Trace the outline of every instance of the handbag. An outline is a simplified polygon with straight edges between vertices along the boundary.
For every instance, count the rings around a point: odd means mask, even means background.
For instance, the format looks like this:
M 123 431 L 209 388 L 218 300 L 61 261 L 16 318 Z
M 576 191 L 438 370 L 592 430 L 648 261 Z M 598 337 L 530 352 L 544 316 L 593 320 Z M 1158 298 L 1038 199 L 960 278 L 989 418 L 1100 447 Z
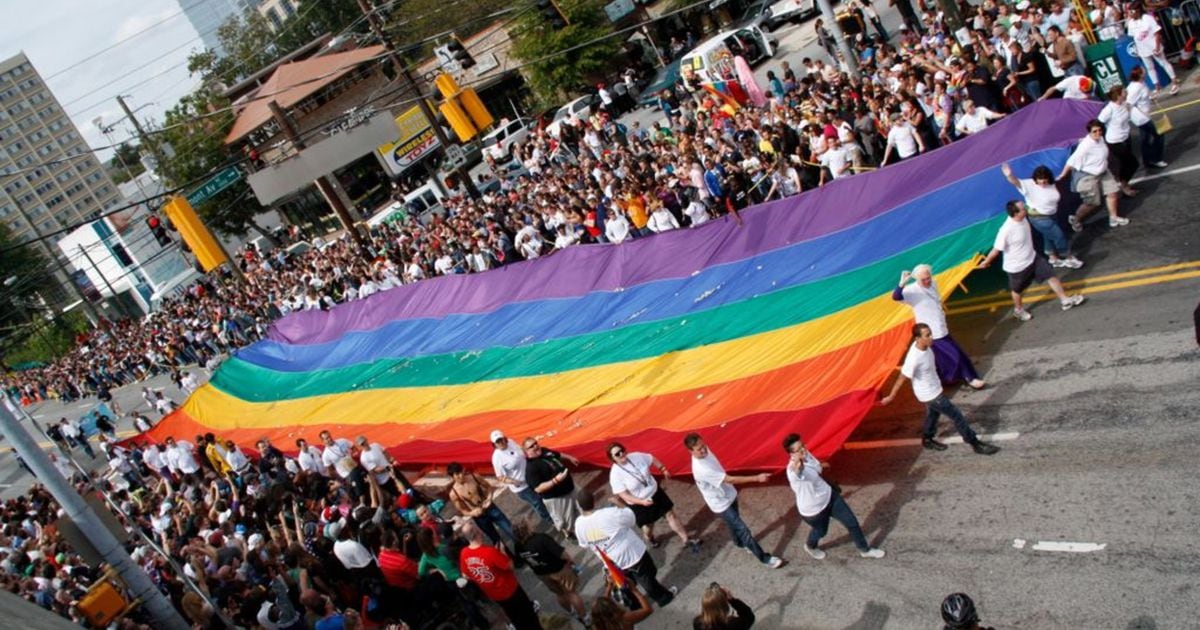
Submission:
M 1164 135 L 1173 129 L 1173 126 L 1167 114 L 1163 114 L 1160 118 L 1154 121 L 1154 125 L 1156 130 L 1159 135 Z

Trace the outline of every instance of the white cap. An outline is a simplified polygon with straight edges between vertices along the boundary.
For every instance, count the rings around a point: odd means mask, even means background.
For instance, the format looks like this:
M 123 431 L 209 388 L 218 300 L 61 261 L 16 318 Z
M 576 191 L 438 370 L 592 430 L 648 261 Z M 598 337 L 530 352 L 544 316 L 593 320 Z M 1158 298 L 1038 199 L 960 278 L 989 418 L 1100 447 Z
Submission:
M 263 546 L 265 540 L 261 533 L 256 533 L 251 535 L 248 539 L 247 544 L 249 549 L 253 550 Z
M 1030 6 L 1029 0 L 1022 0 L 1017 3 L 1015 8 L 1019 11 L 1023 11 L 1027 10 Z
M 494 443 L 498 440 L 505 438 L 504 433 L 500 430 L 495 428 L 490 434 L 490 442 Z

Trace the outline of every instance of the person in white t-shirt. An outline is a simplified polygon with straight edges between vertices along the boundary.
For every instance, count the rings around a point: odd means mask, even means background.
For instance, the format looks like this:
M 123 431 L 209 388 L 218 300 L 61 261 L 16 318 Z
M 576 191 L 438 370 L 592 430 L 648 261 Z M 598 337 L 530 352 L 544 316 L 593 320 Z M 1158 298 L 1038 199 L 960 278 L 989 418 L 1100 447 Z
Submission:
M 1144 13 L 1143 9 L 1140 4 L 1135 3 L 1129 9 L 1129 14 L 1126 24 L 1127 33 L 1134 40 L 1137 57 L 1141 59 L 1152 84 L 1154 84 L 1156 93 L 1159 85 L 1155 61 L 1164 69 L 1170 81 L 1170 94 L 1178 94 L 1179 86 L 1174 69 L 1164 54 L 1162 29 L 1155 17 Z
M 664 464 L 650 453 L 628 452 L 623 444 L 614 441 L 607 449 L 607 455 L 611 464 L 609 481 L 612 492 L 634 511 L 637 525 L 641 528 L 648 543 L 656 549 L 659 545 L 653 534 L 653 524 L 665 516 L 670 527 L 679 537 L 696 554 L 700 540 L 690 535 L 674 511 L 674 503 L 651 473 L 652 467 L 660 470 L 665 480 L 670 477 L 669 472 Z
M 1109 167 L 1109 150 L 1103 136 L 1105 131 L 1103 123 L 1098 120 L 1092 120 L 1087 123 L 1087 135 L 1082 139 L 1068 158 L 1057 180 L 1065 180 L 1074 170 L 1079 172 L 1074 186 L 1081 198 L 1081 204 L 1072 216 L 1068 217 L 1072 229 L 1077 233 L 1083 231 L 1083 222 L 1101 203 L 1105 204 L 1109 218 L 1109 226 L 1114 228 L 1130 224 L 1128 219 L 1118 215 L 1118 196 L 1120 186 Z
M 320 448 L 314 445 L 309 445 L 305 439 L 301 438 L 296 440 L 298 450 L 296 459 L 299 469 L 303 472 L 322 476 L 326 476 L 328 472 L 322 462 L 322 452 Z
M 334 439 L 329 431 L 320 431 L 319 437 L 325 445 L 322 455 L 322 463 L 328 472 L 328 476 L 333 477 L 333 473 L 347 484 L 349 490 L 355 498 L 366 496 L 369 486 L 365 471 L 353 457 L 353 445 L 348 439 L 342 438 Z
M 853 169 L 852 155 L 849 149 L 842 145 L 839 138 L 832 137 L 828 139 L 830 147 L 819 157 L 819 162 L 822 167 L 819 178 L 818 186 L 823 186 L 826 182 L 827 171 L 833 180 L 839 179 L 853 175 Z
M 688 433 L 684 439 L 684 445 L 691 454 L 692 474 L 697 487 L 709 508 L 725 522 L 736 545 L 746 550 L 764 564 L 776 570 L 785 564 L 783 560 L 764 551 L 740 516 L 735 485 L 754 483 L 764 483 L 770 478 L 768 473 L 737 476 L 727 474 L 718 459 L 708 448 L 702 437 L 696 433 Z
M 821 476 L 824 466 L 806 448 L 798 434 L 792 433 L 785 437 L 782 443 L 784 449 L 789 455 L 786 474 L 790 487 L 795 495 L 797 508 L 802 520 L 809 524 L 811 529 L 804 547 L 806 552 L 816 560 L 824 559 L 826 554 L 818 545 L 827 532 L 830 519 L 835 519 L 845 526 L 861 557 L 876 559 L 885 557 L 885 551 L 870 546 L 855 515 L 843 498 L 839 489 L 829 483 Z
M 594 550 L 598 557 L 603 554 L 625 573 L 635 579 L 646 591 L 647 595 L 661 607 L 670 603 L 678 591 L 677 587 L 666 588 L 657 579 L 657 568 L 646 544 L 637 532 L 635 514 L 627 507 L 609 507 L 596 509 L 594 495 L 589 491 L 582 488 L 574 494 L 581 513 L 574 523 L 574 532 L 579 545 Z
M 898 157 L 895 161 L 907 159 L 927 150 L 918 132 L 907 120 L 897 113 L 893 115 L 893 124 L 887 135 L 887 142 L 884 156 L 880 163 L 881 167 L 888 164 L 894 149 Z
M 974 102 L 969 99 L 963 102 L 964 113 L 959 119 L 956 124 L 956 128 L 962 135 L 970 135 L 981 131 L 987 128 L 989 121 L 996 120 L 1003 118 L 1005 114 L 995 112 L 985 107 L 976 106 Z
M 1002 164 L 1001 170 L 1007 180 L 1022 194 L 1031 226 L 1043 236 L 1043 250 L 1052 266 L 1079 269 L 1085 264 L 1071 253 L 1068 240 L 1056 217 L 1057 209 L 1061 195 L 1054 181 L 1053 175 L 1049 168 L 1043 165 L 1036 167 L 1030 179 L 1017 179 L 1008 164 Z
M 881 398 L 880 405 L 888 405 L 894 400 L 899 390 L 906 381 L 911 381 L 916 399 L 926 405 L 926 415 L 924 423 L 922 445 L 929 450 L 944 451 L 948 446 L 936 439 L 937 420 L 942 415 L 949 417 L 964 441 L 980 454 L 991 455 L 999 451 L 998 447 L 980 440 L 967 422 L 964 415 L 945 395 L 936 371 L 934 355 L 932 349 L 933 339 L 930 327 L 926 324 L 917 323 L 912 327 L 912 341 L 898 376 L 889 394 Z
M 493 445 L 492 461 L 495 477 L 518 497 L 530 505 L 543 521 L 548 524 L 553 524 L 552 518 L 541 497 L 525 482 L 525 474 L 527 459 L 522 449 L 511 442 L 502 431 L 497 429 L 490 432 L 489 440 Z
M 1066 311 L 1083 303 L 1086 299 L 1083 294 L 1067 295 L 1060 281 L 1045 258 L 1038 256 L 1035 250 L 1025 204 L 1021 201 L 1009 201 L 1006 207 L 1008 218 L 998 231 L 992 250 L 978 265 L 979 269 L 987 268 L 1000 254 L 1004 254 L 1002 268 L 1008 275 L 1008 282 L 1014 306 L 1014 317 L 1021 321 L 1029 321 L 1033 317 L 1023 306 L 1022 294 L 1034 280 L 1045 282 L 1059 298 L 1062 310 Z
M 932 267 L 927 264 L 919 264 L 911 271 L 902 271 L 899 284 L 893 291 L 892 298 L 909 306 L 913 309 L 916 322 L 928 324 L 933 331 L 937 371 L 942 382 L 948 384 L 962 381 L 975 389 L 981 389 L 987 385 L 979 376 L 971 360 L 950 334 L 940 292 L 932 274 Z M 911 285 L 909 279 L 915 280 Z
M 1061 93 L 1063 99 L 1082 100 L 1087 100 L 1091 98 L 1091 91 L 1094 87 L 1094 83 L 1089 77 L 1081 75 L 1075 75 L 1073 76 L 1068 76 L 1056 84 L 1048 88 L 1038 100 L 1047 100 L 1057 93 Z
M 1131 107 L 1131 122 L 1139 128 L 1142 157 L 1143 163 L 1150 167 L 1160 169 L 1165 168 L 1169 165 L 1163 161 L 1164 140 L 1150 116 L 1153 108 L 1152 97 L 1150 90 L 1143 81 L 1144 71 L 1141 67 L 1136 67 L 1129 71 L 1129 85 L 1127 89 L 1127 100 Z
M 1117 85 L 1108 91 L 1109 101 L 1096 117 L 1105 126 L 1104 139 L 1110 154 L 1110 170 L 1118 182 L 1124 194 L 1129 197 L 1135 196 L 1138 191 L 1131 186 L 1129 182 L 1140 166 L 1133 152 L 1131 139 L 1134 113 L 1126 97 L 1127 93 L 1123 86 Z

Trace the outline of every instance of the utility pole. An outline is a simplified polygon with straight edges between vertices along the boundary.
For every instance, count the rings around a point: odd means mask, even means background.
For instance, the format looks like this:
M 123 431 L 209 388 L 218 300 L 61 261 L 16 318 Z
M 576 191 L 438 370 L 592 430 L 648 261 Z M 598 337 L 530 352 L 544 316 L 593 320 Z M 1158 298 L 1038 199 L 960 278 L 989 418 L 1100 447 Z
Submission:
M 844 58 L 845 66 L 852 79 L 858 80 L 859 76 L 859 70 L 856 56 L 837 20 L 829 0 L 815 0 L 818 6 L 831 34 L 835 39 L 839 51 Z
M 371 30 L 379 39 L 387 51 L 391 62 L 397 73 L 402 75 L 416 93 L 418 104 L 427 124 L 431 127 L 443 148 L 451 147 L 451 143 L 438 121 L 437 117 L 430 107 L 421 88 L 417 83 L 391 39 L 387 37 L 383 29 L 382 20 L 367 0 L 358 0 L 361 11 L 368 20 Z M 454 170 L 470 196 L 474 199 L 480 199 L 481 195 L 465 166 L 459 166 Z
M 158 163 L 161 175 L 171 182 L 180 185 L 184 183 L 177 180 L 169 170 L 165 157 L 156 141 L 152 140 L 145 131 L 140 123 L 126 103 L 123 96 L 118 95 L 116 99 L 127 118 L 133 125 L 141 145 L 151 151 Z M 214 241 L 227 260 L 235 278 L 242 283 L 246 282 L 245 276 L 235 260 L 226 249 L 224 245 L 214 232 Z
M 121 304 L 116 291 L 107 278 L 100 270 L 92 259 L 83 245 L 78 246 L 80 252 L 94 271 L 101 279 L 110 292 L 114 303 L 118 305 L 118 311 L 127 318 L 129 315 Z
M 356 222 L 349 212 L 326 175 L 322 175 L 313 182 L 333 209 L 353 239 L 364 259 L 370 261 L 373 257 L 368 244 L 355 225 Z M 291 119 L 275 100 L 271 100 L 268 104 L 273 117 L 281 129 L 283 134 L 292 144 L 298 152 L 306 148 L 307 144 L 300 135 Z
M 114 570 L 124 583 L 128 594 L 141 605 L 154 621 L 153 625 L 160 630 L 188 630 L 190 626 L 162 593 L 157 588 L 143 569 L 131 559 L 114 535 L 108 530 L 86 502 L 62 476 L 43 451 L 20 423 L 15 411 L 15 403 L 4 393 L 0 406 L 0 428 L 11 445 L 33 473 L 60 505 L 66 516 L 76 524 L 108 565 Z
M 964 21 L 960 12 L 958 4 L 956 0 L 938 0 L 938 5 L 944 14 L 943 18 L 952 36 L 957 37 L 958 31 L 964 27 Z M 969 42 L 962 45 L 969 45 Z

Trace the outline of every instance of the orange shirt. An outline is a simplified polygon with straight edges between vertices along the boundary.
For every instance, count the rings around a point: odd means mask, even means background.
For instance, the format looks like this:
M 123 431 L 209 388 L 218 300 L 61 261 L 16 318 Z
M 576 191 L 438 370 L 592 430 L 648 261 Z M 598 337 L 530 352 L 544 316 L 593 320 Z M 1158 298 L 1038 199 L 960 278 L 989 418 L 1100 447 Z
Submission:
M 639 229 L 646 227 L 649 218 L 646 209 L 646 201 L 641 195 L 627 197 L 626 209 L 634 226 Z

